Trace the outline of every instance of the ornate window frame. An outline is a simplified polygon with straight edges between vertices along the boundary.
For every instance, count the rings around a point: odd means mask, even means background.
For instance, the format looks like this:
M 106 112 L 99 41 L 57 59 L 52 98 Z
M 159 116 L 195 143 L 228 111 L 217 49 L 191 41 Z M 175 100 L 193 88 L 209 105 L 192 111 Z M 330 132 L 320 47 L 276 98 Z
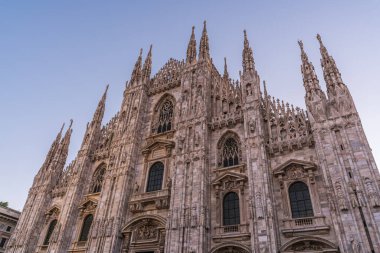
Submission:
M 248 206 L 245 200 L 245 191 L 247 187 L 248 178 L 245 175 L 232 172 L 227 172 L 215 179 L 212 183 L 215 199 L 215 205 L 216 207 L 214 213 L 216 222 L 215 227 L 216 234 L 225 234 L 231 233 L 236 235 L 247 234 L 249 237 L 248 222 Z M 224 225 L 223 220 L 223 206 L 224 198 L 229 192 L 233 192 L 237 194 L 239 199 L 239 206 L 240 224 L 232 225 Z
M 122 248 L 121 252 L 126 253 L 128 252 L 133 253 L 144 251 L 164 252 L 166 230 L 165 229 L 167 221 L 163 218 L 157 215 L 145 215 L 142 217 L 137 217 L 131 220 L 122 228 L 121 232 L 123 236 Z
M 151 134 L 154 135 L 161 135 L 169 133 L 175 131 L 175 123 L 176 105 L 176 101 L 173 95 L 166 93 L 160 98 L 156 104 L 153 109 L 153 115 L 151 123 Z M 158 132 L 157 128 L 161 119 L 159 118 L 163 115 L 161 115 L 161 111 L 166 102 L 170 102 L 172 107 L 171 117 L 171 121 L 170 122 L 171 126 L 170 129 L 162 132 Z
M 216 163 L 218 168 L 221 169 L 231 168 L 244 165 L 243 164 L 243 159 L 242 144 L 241 142 L 238 134 L 232 131 L 228 130 L 222 135 L 217 143 L 217 163 Z M 231 138 L 235 140 L 237 145 L 238 160 L 238 164 L 236 165 L 229 166 L 225 167 L 223 165 L 223 155 L 225 143 Z
M 41 234 L 42 236 L 40 237 L 38 245 L 39 245 L 40 250 L 45 251 L 49 246 L 52 242 L 54 242 L 53 243 L 57 241 L 58 234 L 61 226 L 59 222 L 59 218 L 61 211 L 60 207 L 57 205 L 53 205 L 45 214 L 45 220 L 44 227 Z M 49 240 L 49 244 L 44 244 L 51 222 L 55 220 L 57 220 L 57 222 L 53 230 Z
M 321 210 L 317 188 L 315 180 L 315 176 L 317 167 L 314 163 L 292 159 L 282 165 L 276 168 L 273 172 L 274 176 L 277 180 L 279 184 L 282 197 L 283 212 L 286 219 L 297 219 L 292 217 L 292 212 L 290 204 L 289 189 L 290 186 L 297 181 L 305 183 L 308 188 L 312 205 L 314 217 L 321 215 Z
M 90 184 L 89 193 L 90 194 L 98 194 L 102 191 L 105 178 L 107 170 L 107 166 L 106 163 L 102 163 L 97 166 L 92 175 Z

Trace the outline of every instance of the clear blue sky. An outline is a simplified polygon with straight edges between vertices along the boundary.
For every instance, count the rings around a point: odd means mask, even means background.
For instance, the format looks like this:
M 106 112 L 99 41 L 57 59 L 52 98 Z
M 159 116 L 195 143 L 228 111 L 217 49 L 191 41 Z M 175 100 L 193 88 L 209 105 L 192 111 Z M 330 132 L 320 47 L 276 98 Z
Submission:
M 380 87 L 380 0 L 354 1 L 333 1 L 329 0 L 311 1 L 292 0 L 270 1 L 225 1 L 219 0 L 209 1 L 37 1 L 0 1 L 0 110 L 1 114 L 0 135 L 0 201 L 9 201 L 11 207 L 18 209 L 22 208 L 34 177 L 41 165 L 54 137 L 63 122 L 68 123 L 70 118 L 74 119 L 74 131 L 70 148 L 69 160 L 74 158 L 79 148 L 87 121 L 91 119 L 97 103 L 107 83 L 110 84 L 105 120 L 109 120 L 119 109 L 125 82 L 129 78 L 140 47 L 144 48 L 144 56 L 150 44 L 153 43 L 153 74 L 171 57 L 184 59 L 192 25 L 196 26 L 197 43 L 199 41 L 203 20 L 207 19 L 211 54 L 217 67 L 222 71 L 223 57 L 227 56 L 230 75 L 236 79 L 241 68 L 241 53 L 243 45 L 243 29 L 247 29 L 249 39 L 253 48 L 257 68 L 262 80 L 266 80 L 271 94 L 284 100 L 304 108 L 304 92 L 300 70 L 300 56 L 297 40 L 302 38 L 306 50 L 318 73 L 321 85 L 325 90 L 325 85 L 321 74 L 319 49 L 315 34 L 320 33 L 330 53 L 334 56 L 343 77 L 353 96 L 376 159 L 380 162 L 379 99 Z

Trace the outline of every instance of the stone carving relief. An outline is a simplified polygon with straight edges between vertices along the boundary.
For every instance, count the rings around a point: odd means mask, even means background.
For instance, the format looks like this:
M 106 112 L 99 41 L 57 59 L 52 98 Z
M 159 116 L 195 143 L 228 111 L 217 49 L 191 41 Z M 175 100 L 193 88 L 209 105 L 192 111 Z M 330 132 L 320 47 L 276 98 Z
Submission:
M 369 197 L 369 201 L 371 206 L 374 207 L 380 207 L 380 198 L 378 193 L 377 193 L 372 180 L 368 178 L 365 178 L 365 184 L 366 192 L 368 193 Z
M 344 195 L 343 188 L 342 190 L 342 185 L 340 180 L 337 180 L 335 183 L 335 187 L 338 201 L 338 205 L 340 210 L 344 211 L 348 210 L 348 209 L 345 196 Z
M 152 224 L 144 224 L 136 229 L 135 234 L 135 238 L 137 241 L 142 240 L 148 240 L 157 239 L 158 233 L 157 226 L 156 226 Z

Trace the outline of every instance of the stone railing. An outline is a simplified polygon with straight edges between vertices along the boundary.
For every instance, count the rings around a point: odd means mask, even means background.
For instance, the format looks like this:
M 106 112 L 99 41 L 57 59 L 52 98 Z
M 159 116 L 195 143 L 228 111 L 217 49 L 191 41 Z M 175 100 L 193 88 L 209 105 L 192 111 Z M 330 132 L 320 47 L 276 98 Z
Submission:
M 325 231 L 327 232 L 330 228 L 330 226 L 326 224 L 325 217 L 323 216 L 320 216 L 316 217 L 308 217 L 293 219 L 287 219 L 283 220 L 284 228 L 283 227 L 282 231 L 284 234 L 301 232 L 314 231 L 320 230 Z
M 250 226 L 247 224 L 238 224 L 236 225 L 232 225 L 216 227 L 215 226 L 216 234 L 239 233 L 249 233 L 248 227 Z
M 170 200 L 170 193 L 169 189 L 164 189 L 162 190 L 142 193 L 140 194 L 136 193 L 132 195 L 130 200 L 129 203 L 129 210 L 134 213 L 140 212 L 144 211 L 144 207 L 152 203 L 154 203 L 155 208 L 158 209 L 165 209 L 169 208 Z

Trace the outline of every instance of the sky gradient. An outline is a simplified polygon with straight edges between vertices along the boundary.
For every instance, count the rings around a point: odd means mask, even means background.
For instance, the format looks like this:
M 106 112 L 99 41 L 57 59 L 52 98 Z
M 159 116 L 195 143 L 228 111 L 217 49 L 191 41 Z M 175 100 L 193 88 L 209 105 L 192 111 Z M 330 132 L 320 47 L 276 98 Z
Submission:
M 107 84 L 110 84 L 104 123 L 110 119 L 119 109 L 126 80 L 129 79 L 140 48 L 144 48 L 144 58 L 151 43 L 153 46 L 153 75 L 170 57 L 184 59 L 191 29 L 195 24 L 197 44 L 199 42 L 203 20 L 207 20 L 211 55 L 217 68 L 223 72 L 223 58 L 227 57 L 230 76 L 236 79 L 241 68 L 241 56 L 243 45 L 243 30 L 246 29 L 253 50 L 257 69 L 261 79 L 266 81 L 271 95 L 305 109 L 304 91 L 300 69 L 300 55 L 297 40 L 302 39 L 310 60 L 314 63 L 322 88 L 326 90 L 320 65 L 319 45 L 315 37 L 319 32 L 327 48 L 334 58 L 342 74 L 343 80 L 350 89 L 376 160 L 380 162 L 380 115 L 380 76 L 380 0 L 354 1 L 333 1 L 329 0 L 311 1 L 292 0 L 270 1 L 173 1 L 80 1 L 37 1 L 0 1 L 0 110 L 1 114 L 0 135 L 0 201 L 8 201 L 10 206 L 21 211 L 34 177 L 42 164 L 49 148 L 64 121 L 68 125 L 70 118 L 74 119 L 73 132 L 68 161 L 73 160 L 79 149 L 87 122 L 91 119 L 97 104 Z

